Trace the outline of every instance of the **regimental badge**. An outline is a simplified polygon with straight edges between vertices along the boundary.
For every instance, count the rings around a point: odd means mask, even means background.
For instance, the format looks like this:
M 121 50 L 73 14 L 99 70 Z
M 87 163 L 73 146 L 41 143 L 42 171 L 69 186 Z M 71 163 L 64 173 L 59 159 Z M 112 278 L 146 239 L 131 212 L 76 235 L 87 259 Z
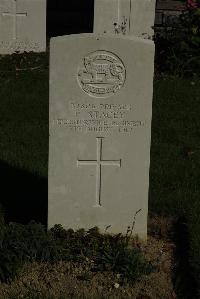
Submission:
M 124 65 L 122 61 L 119 57 L 112 53 L 107 51 L 98 50 L 84 57 L 82 63 L 82 67 L 78 69 L 78 82 L 81 88 L 88 94 L 93 97 L 106 98 L 113 95 L 120 90 L 123 86 L 125 82 L 126 76 L 126 70 Z

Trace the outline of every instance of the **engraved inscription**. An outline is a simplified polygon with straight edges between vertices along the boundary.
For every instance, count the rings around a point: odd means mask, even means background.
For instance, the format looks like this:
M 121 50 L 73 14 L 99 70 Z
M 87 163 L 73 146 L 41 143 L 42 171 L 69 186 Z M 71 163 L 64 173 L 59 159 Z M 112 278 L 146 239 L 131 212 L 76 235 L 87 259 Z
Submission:
M 38 51 L 41 47 L 41 45 L 37 43 L 26 41 L 12 40 L 14 41 L 0 41 L 0 48 L 6 50 L 13 52 L 19 52 L 23 50 L 24 51 L 30 51 L 30 50 L 34 51 Z
M 102 206 L 101 199 L 101 170 L 102 166 L 114 166 L 121 167 L 121 159 L 117 160 L 102 160 L 102 142 L 103 138 L 102 137 L 98 137 L 96 138 L 97 148 L 97 159 L 95 160 L 77 160 L 77 167 L 82 166 L 89 166 L 93 165 L 96 166 L 96 202 L 95 207 L 100 207 Z
M 145 125 L 145 121 L 136 119 L 132 119 L 129 115 L 134 109 L 130 104 L 122 104 L 100 103 L 99 104 L 93 103 L 89 103 L 69 102 L 69 110 L 71 113 L 71 118 L 59 118 L 53 120 L 53 125 L 57 125 L 61 127 L 64 127 L 72 131 L 80 133 L 110 133 L 114 132 L 121 133 L 133 133 L 137 127 L 142 127 Z
M 124 84 L 126 76 L 126 72 L 125 67 L 123 63 L 119 57 L 112 53 L 107 51 L 100 50 L 95 52 L 89 54 L 89 55 L 84 57 L 82 64 L 83 65 L 78 71 L 78 82 L 80 86 L 85 92 L 91 96 L 96 97 L 105 98 L 114 95 Z
M 135 128 L 144 126 L 145 122 L 140 120 L 125 120 L 123 121 L 105 120 L 75 119 L 77 120 L 71 119 L 57 119 L 53 121 L 53 125 L 63 126 L 75 132 L 86 132 L 84 133 L 101 132 L 110 133 L 116 130 L 119 133 L 132 133 Z
M 17 38 L 17 18 L 20 17 L 27 17 L 27 13 L 26 12 L 24 13 L 17 13 L 17 0 L 12 0 L 12 12 L 3 12 L 2 15 L 4 17 L 10 17 L 12 18 L 13 26 L 12 28 L 13 32 L 13 37 L 12 37 L 15 41 Z

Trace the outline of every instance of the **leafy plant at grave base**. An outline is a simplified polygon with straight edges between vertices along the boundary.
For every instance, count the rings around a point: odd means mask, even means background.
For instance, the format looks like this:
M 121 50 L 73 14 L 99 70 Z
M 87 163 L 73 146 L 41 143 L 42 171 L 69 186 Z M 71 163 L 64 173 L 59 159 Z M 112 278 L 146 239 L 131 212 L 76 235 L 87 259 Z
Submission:
M 195 74 L 200 75 L 200 56 L 199 52 L 200 42 L 200 0 L 187 0 L 182 8 L 180 8 L 181 12 L 179 18 L 179 22 L 173 26 L 170 24 L 166 24 L 163 31 L 155 28 L 156 57 L 156 70 L 158 74 L 166 72 L 175 76 L 191 76 Z
M 145 261 L 139 250 L 135 248 L 131 249 L 126 247 L 123 237 L 121 235 L 117 235 L 115 240 L 113 244 L 111 243 L 107 249 L 100 247 L 98 254 L 96 258 L 96 266 L 93 270 L 102 271 L 112 271 L 121 275 L 121 280 L 134 280 L 138 278 L 143 274 L 150 274 L 153 270 L 152 266 Z
M 44 226 L 33 222 L 27 225 L 23 225 L 12 223 L 0 227 L 1 242 L 0 243 L 0 280 L 5 281 L 18 275 L 24 263 L 36 261 L 41 262 L 52 262 L 61 261 L 84 262 L 87 260 L 93 260 L 93 271 L 110 270 L 121 274 L 123 279 L 132 280 L 137 278 L 143 274 L 147 274 L 151 272 L 152 268 L 150 264 L 146 262 L 138 248 L 128 247 L 127 238 L 120 235 L 113 236 L 100 234 L 97 228 L 93 228 L 88 231 L 81 229 L 77 231 L 63 229 L 61 225 L 55 225 L 50 231 L 46 232 Z
M 93 269 L 94 272 L 101 271 L 112 271 L 121 274 L 121 280 L 135 280 L 143 274 L 149 274 L 153 269 L 151 264 L 147 263 L 138 248 L 130 247 L 129 244 L 133 231 L 137 215 L 140 211 L 139 209 L 134 216 L 132 227 L 128 228 L 126 236 L 122 236 L 122 234 L 112 235 L 107 234 L 101 235 L 97 227 L 95 227 L 87 231 L 81 229 L 76 232 L 72 230 L 64 230 L 61 225 L 55 225 L 50 231 L 58 247 L 63 248 L 61 255 L 63 260 L 70 260 L 77 262 L 85 261 L 86 257 L 94 262 Z

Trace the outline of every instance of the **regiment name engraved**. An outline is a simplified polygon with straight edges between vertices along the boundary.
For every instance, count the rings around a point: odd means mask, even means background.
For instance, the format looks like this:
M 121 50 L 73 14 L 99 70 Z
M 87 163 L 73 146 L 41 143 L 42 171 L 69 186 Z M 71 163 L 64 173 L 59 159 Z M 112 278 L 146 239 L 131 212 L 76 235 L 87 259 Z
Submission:
M 59 118 L 53 120 L 53 125 L 56 125 L 68 128 L 70 130 L 76 132 L 92 133 L 93 132 L 105 132 L 109 133 L 114 131 L 120 133 L 129 133 L 133 132 L 135 128 L 139 127 L 143 127 L 145 125 L 145 121 L 136 119 L 129 118 L 129 113 L 134 110 L 131 104 L 115 104 L 103 103 L 95 104 L 87 103 L 69 102 L 69 109 L 72 118 Z

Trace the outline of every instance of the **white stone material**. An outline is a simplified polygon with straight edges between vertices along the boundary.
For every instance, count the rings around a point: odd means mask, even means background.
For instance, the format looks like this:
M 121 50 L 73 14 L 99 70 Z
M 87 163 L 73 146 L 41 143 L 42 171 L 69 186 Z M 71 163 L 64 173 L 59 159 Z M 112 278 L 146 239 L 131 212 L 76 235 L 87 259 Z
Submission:
M 60 224 L 67 228 L 83 228 L 88 229 L 97 225 L 102 232 L 119 233 L 126 233 L 128 226 L 131 226 L 137 213 L 134 232 L 145 239 L 147 234 L 148 193 L 150 153 L 151 117 L 152 105 L 154 46 L 152 41 L 134 37 L 113 36 L 86 34 L 56 37 L 51 40 L 50 53 L 50 130 L 49 157 L 49 193 L 48 224 L 49 228 L 56 224 Z
M 155 8 L 156 0 L 95 0 L 94 19 L 94 33 L 98 33 L 103 34 L 103 33 L 110 34 L 117 34 L 132 35 L 148 39 L 152 39 L 154 32 L 153 28 L 154 24 L 155 14 Z
M 41 52 L 46 50 L 46 0 L 0 0 L 0 54 L 11 54 L 15 52 Z
M 144 38 L 152 38 L 154 31 L 152 27 L 154 26 L 155 16 L 155 12 L 156 0 L 133 0 L 132 5 L 132 19 L 131 34 L 136 36 L 140 36 Z

